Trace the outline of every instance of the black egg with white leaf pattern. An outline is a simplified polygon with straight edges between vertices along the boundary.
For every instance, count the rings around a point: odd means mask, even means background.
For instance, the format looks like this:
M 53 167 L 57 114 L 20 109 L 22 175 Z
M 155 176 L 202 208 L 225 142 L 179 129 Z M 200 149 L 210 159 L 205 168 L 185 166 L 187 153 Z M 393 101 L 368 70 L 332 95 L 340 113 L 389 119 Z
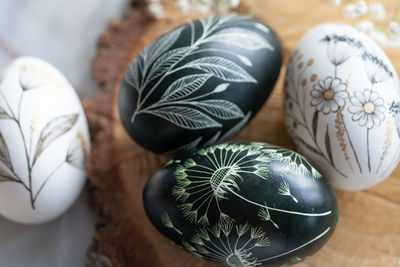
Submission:
M 178 156 L 192 152 L 203 146 L 215 144 L 232 136 L 245 126 L 258 111 L 264 103 L 272 90 L 279 75 L 282 62 L 282 50 L 277 35 L 265 24 L 246 16 L 231 14 L 220 16 L 214 16 L 192 21 L 169 31 L 152 42 L 132 61 L 125 74 L 119 93 L 119 110 L 122 123 L 129 134 L 137 143 L 154 152 Z

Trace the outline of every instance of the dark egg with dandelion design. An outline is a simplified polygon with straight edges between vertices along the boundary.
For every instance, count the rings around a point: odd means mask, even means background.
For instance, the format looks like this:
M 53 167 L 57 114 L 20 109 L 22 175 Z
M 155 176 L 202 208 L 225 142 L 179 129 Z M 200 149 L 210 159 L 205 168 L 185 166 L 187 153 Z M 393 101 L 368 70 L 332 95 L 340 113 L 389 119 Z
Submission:
M 263 266 L 295 263 L 305 259 L 322 247 L 332 234 L 337 223 L 338 209 L 334 193 L 326 179 L 303 157 L 295 152 L 281 147 L 260 143 L 225 143 L 204 148 L 184 158 L 170 161 L 152 176 L 145 189 L 143 197 L 145 209 L 150 219 L 157 229 L 172 241 L 198 257 L 230 266 Z
M 146 46 L 140 54 L 136 56 L 127 69 L 121 84 L 119 95 L 119 110 L 122 123 L 129 134 L 137 143 L 154 152 L 175 155 L 192 152 L 201 147 L 218 143 L 230 137 L 243 128 L 262 106 L 272 90 L 279 75 L 282 62 L 282 51 L 278 37 L 270 27 L 258 21 L 246 16 L 231 14 L 202 18 L 185 24 L 169 31 Z

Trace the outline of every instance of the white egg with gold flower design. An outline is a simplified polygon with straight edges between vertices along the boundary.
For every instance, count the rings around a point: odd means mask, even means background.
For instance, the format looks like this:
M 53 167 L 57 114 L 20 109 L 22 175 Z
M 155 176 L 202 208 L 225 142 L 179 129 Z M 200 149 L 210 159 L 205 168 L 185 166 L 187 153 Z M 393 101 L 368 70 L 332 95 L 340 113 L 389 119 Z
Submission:
M 0 215 L 17 222 L 27 224 L 33 224 L 47 222 L 61 215 L 73 204 L 79 195 L 84 185 L 86 176 L 85 168 L 90 148 L 89 132 L 85 115 L 79 99 L 74 90 L 64 76 L 51 65 L 39 59 L 27 57 L 21 57 L 11 62 L 3 71 L 0 77 Z
M 396 126 L 399 103 L 399 80 L 393 65 L 380 47 L 371 39 L 351 26 L 339 24 L 323 24 L 312 29 L 300 40 L 290 57 L 285 80 L 285 118 L 288 131 L 299 151 L 309 158 L 336 187 L 345 190 L 360 190 L 375 185 L 390 175 L 399 162 L 400 141 Z

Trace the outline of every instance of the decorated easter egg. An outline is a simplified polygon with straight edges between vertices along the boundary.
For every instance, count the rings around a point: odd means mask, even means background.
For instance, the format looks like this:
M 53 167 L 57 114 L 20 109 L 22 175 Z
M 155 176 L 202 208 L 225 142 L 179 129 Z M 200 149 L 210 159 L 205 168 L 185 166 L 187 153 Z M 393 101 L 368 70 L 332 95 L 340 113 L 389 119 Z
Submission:
M 19 223 L 32 224 L 47 222 L 61 215 L 72 205 L 79 195 L 85 183 L 85 163 L 88 157 L 90 146 L 88 127 L 83 109 L 76 93 L 64 76 L 52 66 L 37 58 L 21 57 L 11 62 L 2 72 L 0 80 L 0 215 Z
M 122 124 L 130 135 L 137 143 L 154 152 L 175 155 L 196 150 L 201 147 L 217 143 L 230 137 L 243 128 L 262 106 L 273 88 L 280 71 L 282 59 L 282 53 L 279 39 L 270 27 L 258 21 L 246 16 L 232 14 L 221 16 L 213 16 L 193 21 L 171 30 L 149 44 L 132 62 L 127 69 L 121 84 L 119 95 L 119 108 Z
M 399 80 L 393 65 L 380 47 L 367 36 L 350 26 L 338 24 L 323 24 L 309 31 L 300 41 L 292 53 L 288 65 L 285 81 L 285 116 L 287 128 L 299 151 L 310 159 L 319 169 L 323 175 L 330 179 L 333 185 L 341 189 L 350 190 L 365 189 L 378 183 L 389 176 L 398 163 L 400 148 L 400 141 L 392 114 L 395 109 L 395 104 L 391 109 L 391 103 L 399 101 Z
M 294 263 L 305 259 L 321 248 L 331 235 L 337 222 L 338 211 L 334 194 L 327 180 L 303 157 L 295 152 L 276 146 L 259 143 L 225 143 L 202 149 L 183 159 L 171 160 L 151 177 L 144 191 L 144 207 L 151 221 L 160 232 L 177 244 L 196 256 L 230 266 L 251 266 Z

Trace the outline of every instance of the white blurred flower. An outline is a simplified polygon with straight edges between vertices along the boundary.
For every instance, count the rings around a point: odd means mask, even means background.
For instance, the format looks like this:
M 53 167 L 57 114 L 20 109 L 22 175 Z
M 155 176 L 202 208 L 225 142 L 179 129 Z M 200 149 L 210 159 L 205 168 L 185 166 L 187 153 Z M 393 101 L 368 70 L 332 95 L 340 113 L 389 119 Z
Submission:
M 386 16 L 386 10 L 383 4 L 379 3 L 371 3 L 369 6 L 369 16 L 374 20 L 380 20 L 385 18 Z
M 343 11 L 343 16 L 346 18 L 355 18 L 359 17 L 359 16 L 356 10 L 355 5 L 356 4 L 346 4 L 348 5 L 344 6 Z
M 190 5 L 189 0 L 177 0 L 176 5 L 179 10 L 183 13 L 185 14 L 190 12 L 191 8 Z
M 193 9 L 195 9 L 203 13 L 207 13 L 213 11 L 214 8 L 215 10 L 216 4 L 213 0 L 196 0 L 192 2 Z
M 337 5 L 335 6 L 339 6 L 341 4 L 341 0 L 330 0 L 332 4 Z
M 352 3 L 345 6 L 344 5 L 343 12 L 343 16 L 346 18 L 356 18 L 361 16 L 367 13 L 368 9 L 366 2 L 363 0 L 360 1 L 354 4 Z
M 375 28 L 375 26 L 373 22 L 368 20 L 363 20 L 361 21 L 355 25 L 356 29 L 362 32 L 367 33 L 368 33 L 374 30 Z
M 378 43 L 383 46 L 388 46 L 389 42 L 389 38 L 388 37 L 384 32 L 378 30 L 374 30 L 370 32 L 370 36 Z
M 365 0 L 362 0 L 360 1 L 355 4 L 355 8 L 356 12 L 359 16 L 366 14 L 368 12 L 368 8 L 367 4 Z
M 174 0 L 176 6 L 179 11 L 183 13 L 187 13 L 192 10 L 196 10 L 204 13 L 217 12 L 224 13 L 228 12 L 232 9 L 234 9 L 238 7 L 241 1 L 239 0 Z M 161 4 L 162 0 L 147 0 L 147 4 L 149 12 L 156 18 L 163 18 L 164 14 L 163 5 Z
M 233 9 L 238 7 L 240 3 L 240 0 L 230 0 L 230 8 L 234 8 Z
M 154 1 L 154 0 L 149 3 L 148 4 L 148 9 L 151 14 L 156 18 L 159 19 L 164 17 L 164 13 L 163 8 L 160 2 L 158 1 Z
M 342 4 L 343 1 L 339 0 L 330 0 L 331 3 L 335 5 L 343 5 L 343 17 L 350 19 L 354 19 L 362 17 L 367 19 L 361 20 L 354 25 L 355 28 L 360 31 L 368 34 L 378 43 L 382 46 L 386 46 L 400 48 L 400 25 L 397 20 L 400 13 L 400 0 L 398 0 L 397 6 L 394 10 L 394 16 L 393 21 L 387 24 L 386 19 L 388 15 L 388 11 L 386 10 L 385 5 L 381 3 L 382 1 L 372 0 L 367 4 L 367 0 L 356 0 L 348 1 L 347 4 Z M 381 23 L 373 21 L 381 21 Z M 384 30 L 385 27 L 388 31 Z M 365 16 L 368 15 L 368 18 Z
M 390 36 L 394 39 L 400 39 L 400 27 L 399 23 L 395 21 L 391 21 L 389 25 L 389 30 Z

